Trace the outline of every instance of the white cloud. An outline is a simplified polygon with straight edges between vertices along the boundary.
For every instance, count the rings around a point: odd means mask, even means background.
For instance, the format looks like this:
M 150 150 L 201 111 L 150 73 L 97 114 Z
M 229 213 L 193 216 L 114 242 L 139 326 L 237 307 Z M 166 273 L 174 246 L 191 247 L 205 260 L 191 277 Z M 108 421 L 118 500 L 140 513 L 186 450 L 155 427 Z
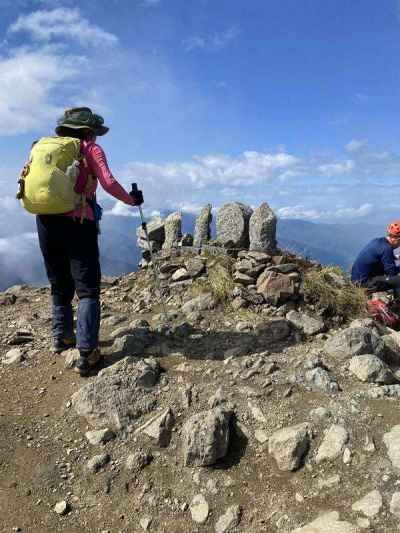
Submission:
M 345 149 L 348 152 L 356 152 L 363 148 L 367 146 L 369 140 L 365 139 L 352 139 L 351 141 L 346 144 Z
M 119 201 L 114 204 L 114 205 L 111 209 L 104 212 L 104 215 L 113 216 L 117 216 L 134 217 L 136 218 L 140 216 L 138 210 L 135 208 L 127 205 Z
M 78 8 L 65 8 L 62 7 L 51 10 L 39 10 L 26 15 L 22 15 L 9 28 L 9 33 L 24 32 L 29 33 L 34 40 L 45 42 L 49 42 L 54 39 L 61 38 L 67 38 L 78 42 L 82 45 L 115 45 L 118 41 L 117 37 L 113 34 L 105 31 L 99 27 L 91 23 L 83 16 Z
M 219 50 L 224 48 L 230 44 L 239 34 L 239 30 L 235 27 L 232 27 L 222 32 L 217 32 L 213 34 L 192 36 L 182 41 L 185 50 L 189 52 L 196 49 L 202 49 L 212 51 Z
M 349 220 L 363 217 L 369 214 L 373 211 L 373 204 L 366 203 L 358 207 L 340 207 L 334 210 L 322 210 L 307 208 L 302 205 L 287 206 L 277 209 L 276 212 L 279 217 L 283 218 L 315 220 Z
M 330 177 L 343 175 L 348 174 L 355 169 L 355 165 L 354 161 L 350 160 L 343 161 L 318 165 L 317 170 L 321 175 Z
M 54 91 L 65 82 L 72 79 L 79 74 L 80 68 L 84 63 L 84 59 L 76 56 L 62 55 L 54 47 L 44 47 L 38 50 L 33 50 L 25 48 L 14 49 L 9 56 L 0 56 L 0 135 L 12 135 L 39 129 L 60 113 L 61 108 L 56 105 L 51 97 Z

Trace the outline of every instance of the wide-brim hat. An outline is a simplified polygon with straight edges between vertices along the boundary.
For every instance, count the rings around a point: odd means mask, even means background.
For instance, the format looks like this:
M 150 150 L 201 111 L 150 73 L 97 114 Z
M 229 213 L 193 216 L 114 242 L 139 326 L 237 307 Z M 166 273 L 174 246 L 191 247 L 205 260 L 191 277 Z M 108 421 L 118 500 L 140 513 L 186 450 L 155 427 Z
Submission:
M 55 130 L 57 135 L 61 133 L 63 128 L 76 129 L 88 129 L 94 132 L 96 136 L 101 136 L 105 134 L 109 131 L 108 127 L 104 126 L 104 118 L 92 112 L 91 108 L 85 107 L 81 107 L 79 108 L 74 108 L 65 110 L 64 115 L 57 120 L 57 126 Z

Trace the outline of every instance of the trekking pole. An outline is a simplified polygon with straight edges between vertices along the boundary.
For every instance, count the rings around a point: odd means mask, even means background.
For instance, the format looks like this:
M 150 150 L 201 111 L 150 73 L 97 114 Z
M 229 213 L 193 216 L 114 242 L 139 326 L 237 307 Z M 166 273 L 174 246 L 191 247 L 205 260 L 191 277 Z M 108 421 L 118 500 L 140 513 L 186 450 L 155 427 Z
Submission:
M 147 228 L 147 224 L 144 217 L 141 205 L 137 205 L 139 211 L 141 222 L 141 226 L 144 232 L 147 243 L 150 256 L 150 260 L 152 265 L 152 269 L 156 287 L 159 293 L 160 299 L 161 304 L 163 312 L 167 325 L 169 325 L 169 319 L 165 300 L 162 292 L 161 283 L 158 274 L 156 265 L 154 261 L 153 256 L 152 248 Z M 132 183 L 131 188 L 132 186 L 131 192 L 133 196 L 138 192 L 138 188 L 137 183 Z

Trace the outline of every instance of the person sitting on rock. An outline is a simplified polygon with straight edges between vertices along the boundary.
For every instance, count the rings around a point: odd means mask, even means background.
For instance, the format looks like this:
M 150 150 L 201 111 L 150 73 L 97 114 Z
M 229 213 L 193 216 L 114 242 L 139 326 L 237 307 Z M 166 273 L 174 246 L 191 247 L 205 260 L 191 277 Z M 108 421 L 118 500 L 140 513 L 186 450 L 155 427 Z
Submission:
M 388 225 L 386 237 L 376 238 L 370 241 L 361 251 L 355 261 L 352 268 L 351 275 L 352 282 L 366 288 L 377 291 L 384 291 L 393 290 L 396 298 L 400 298 L 400 267 L 396 266 L 394 253 L 394 249 L 400 247 L 400 220 L 395 220 Z
M 85 375 L 102 360 L 98 346 L 100 318 L 100 288 L 101 274 L 100 270 L 97 223 L 101 214 L 101 209 L 96 202 L 95 192 L 99 181 L 105 191 L 123 203 L 133 206 L 143 204 L 143 196 L 140 190 L 137 195 L 128 193 L 116 180 L 109 169 L 104 151 L 96 142 L 96 137 L 108 133 L 108 128 L 103 125 L 103 118 L 93 113 L 89 107 L 66 109 L 64 116 L 60 118 L 55 131 L 58 137 L 70 137 L 80 140 L 81 160 L 76 188 L 82 182 L 87 205 L 74 211 L 62 214 L 39 215 L 36 217 L 39 242 L 51 288 L 53 304 L 53 332 L 54 352 L 59 353 L 75 344 L 73 321 L 72 301 L 76 291 L 79 300 L 78 309 L 76 343 L 80 356 L 75 368 L 81 375 Z

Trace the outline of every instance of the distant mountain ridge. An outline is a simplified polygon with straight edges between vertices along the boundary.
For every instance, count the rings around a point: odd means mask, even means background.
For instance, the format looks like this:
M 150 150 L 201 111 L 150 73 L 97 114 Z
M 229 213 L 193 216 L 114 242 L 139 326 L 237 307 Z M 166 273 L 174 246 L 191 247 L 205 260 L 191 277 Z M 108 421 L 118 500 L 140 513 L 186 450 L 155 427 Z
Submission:
M 363 223 L 351 224 L 325 224 L 293 219 L 279 219 L 278 224 L 277 236 L 280 247 L 316 260 L 323 264 L 336 264 L 348 271 L 358 252 L 370 239 L 384 234 L 381 226 Z M 47 284 L 43 263 L 37 241 L 32 234 L 36 229 L 33 217 L 24 217 L 18 229 L 23 232 L 18 234 L 5 224 L 0 224 L 0 291 L 12 285 L 25 283 L 34 285 Z M 100 241 L 102 272 L 107 275 L 121 275 L 137 269 L 142 254 L 136 245 L 136 230 L 141 221 L 136 217 L 116 216 L 107 215 L 103 217 Z M 183 231 L 192 233 L 194 228 L 195 215 L 183 214 Z M 215 235 L 215 216 L 212 226 L 213 235 Z M 162 213 L 163 217 L 169 213 Z

